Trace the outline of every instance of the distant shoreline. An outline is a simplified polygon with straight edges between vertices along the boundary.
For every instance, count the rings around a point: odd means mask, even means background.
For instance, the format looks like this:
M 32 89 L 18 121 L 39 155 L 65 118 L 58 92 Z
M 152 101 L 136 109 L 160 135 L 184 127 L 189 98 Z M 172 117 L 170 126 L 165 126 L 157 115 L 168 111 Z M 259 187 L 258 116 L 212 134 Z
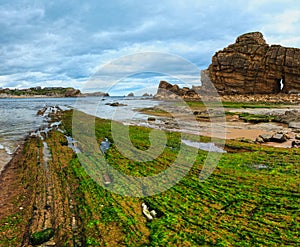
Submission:
M 15 96 L 7 95 L 9 96 L 0 96 L 0 99 L 15 99 L 32 98 L 70 98 L 85 97 L 83 96 L 54 96 L 38 95 L 22 96 L 17 96 L 13 95 Z
M 16 99 L 33 98 L 71 98 L 88 97 L 111 97 L 108 95 L 103 95 L 91 93 L 83 93 L 81 94 L 72 96 L 56 95 L 4 95 L 6 96 L 0 95 L 0 99 Z

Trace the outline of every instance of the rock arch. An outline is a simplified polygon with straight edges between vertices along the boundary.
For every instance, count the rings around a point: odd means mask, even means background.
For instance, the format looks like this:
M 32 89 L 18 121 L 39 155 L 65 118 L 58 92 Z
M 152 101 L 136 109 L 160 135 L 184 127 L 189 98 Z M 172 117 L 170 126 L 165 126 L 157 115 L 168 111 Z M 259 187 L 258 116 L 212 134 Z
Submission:
M 253 32 L 241 35 L 237 38 L 235 43 L 230 45 L 222 50 L 217 52 L 212 58 L 212 62 L 207 71 L 211 80 L 220 94 L 264 94 L 291 93 L 300 93 L 300 49 L 283 47 L 279 45 L 268 45 L 264 39 L 263 35 L 259 32 Z M 281 88 L 281 80 L 285 87 Z

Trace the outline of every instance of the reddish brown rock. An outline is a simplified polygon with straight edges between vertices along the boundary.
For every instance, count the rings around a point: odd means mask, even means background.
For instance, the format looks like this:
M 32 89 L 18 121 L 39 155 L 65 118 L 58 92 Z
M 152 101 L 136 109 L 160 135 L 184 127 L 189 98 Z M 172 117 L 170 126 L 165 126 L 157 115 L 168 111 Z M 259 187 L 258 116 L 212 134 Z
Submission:
M 268 45 L 259 31 L 242 35 L 237 38 L 235 43 L 222 50 L 217 52 L 212 58 L 212 62 L 207 71 L 212 82 L 220 94 L 226 95 L 231 94 L 275 94 L 280 92 L 285 93 L 300 93 L 300 49 L 283 47 L 279 45 Z M 284 86 L 281 90 L 281 81 Z
M 183 98 L 198 98 L 198 94 L 194 90 L 187 87 L 180 88 L 179 86 L 175 84 L 173 85 L 169 83 L 166 81 L 161 81 L 158 88 L 156 95 L 153 97 L 156 99 L 175 99 L 180 97 Z
M 80 95 L 81 91 L 80 93 L 80 90 L 72 88 L 67 88 L 64 96 L 67 97 L 74 97 Z

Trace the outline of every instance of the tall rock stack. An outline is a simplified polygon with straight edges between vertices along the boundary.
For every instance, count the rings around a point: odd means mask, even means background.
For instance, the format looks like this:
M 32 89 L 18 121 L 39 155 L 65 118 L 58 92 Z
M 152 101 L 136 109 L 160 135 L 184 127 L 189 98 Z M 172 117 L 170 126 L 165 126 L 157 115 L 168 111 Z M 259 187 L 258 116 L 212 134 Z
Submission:
M 283 47 L 279 45 L 268 45 L 260 32 L 253 32 L 239 36 L 234 44 L 230 45 L 222 50 L 217 52 L 212 58 L 212 62 L 207 71 L 212 82 L 220 94 L 275 94 L 280 92 L 287 93 L 300 93 L 300 49 Z

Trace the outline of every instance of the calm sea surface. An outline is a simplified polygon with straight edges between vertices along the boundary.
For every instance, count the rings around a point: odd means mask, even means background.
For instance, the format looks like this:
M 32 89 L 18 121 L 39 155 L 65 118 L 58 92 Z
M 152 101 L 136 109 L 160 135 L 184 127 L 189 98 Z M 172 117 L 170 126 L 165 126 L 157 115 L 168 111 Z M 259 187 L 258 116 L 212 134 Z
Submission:
M 18 141 L 20 140 L 30 132 L 47 125 L 45 118 L 36 114 L 38 110 L 46 106 L 59 106 L 63 109 L 74 108 L 95 116 L 107 119 L 112 119 L 124 122 L 137 119 L 135 120 L 147 119 L 147 116 L 134 111 L 134 109 L 154 106 L 160 103 L 157 101 L 136 97 L 129 98 L 129 97 L 86 97 L 82 98 L 37 98 L 15 99 L 0 99 L 0 172 L 3 167 L 11 158 L 12 154 L 17 147 Z M 125 106 L 113 107 L 105 104 L 117 102 L 127 105 Z

